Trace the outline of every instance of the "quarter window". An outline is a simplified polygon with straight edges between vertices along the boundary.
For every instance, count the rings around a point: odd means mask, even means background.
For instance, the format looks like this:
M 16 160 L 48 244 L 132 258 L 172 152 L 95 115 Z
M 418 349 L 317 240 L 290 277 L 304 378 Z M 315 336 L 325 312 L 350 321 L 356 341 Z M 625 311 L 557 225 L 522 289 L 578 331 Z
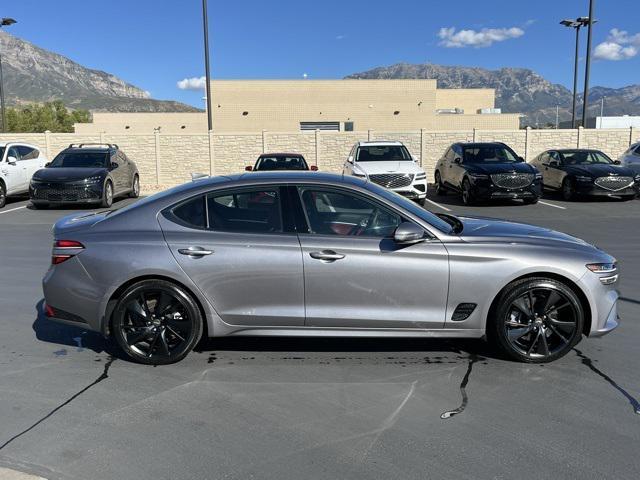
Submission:
M 370 200 L 366 199 L 359 195 L 342 191 L 302 187 L 300 192 L 303 205 L 309 225 L 311 233 L 325 235 L 376 237 L 384 238 L 391 236 L 402 220 L 400 216 Z

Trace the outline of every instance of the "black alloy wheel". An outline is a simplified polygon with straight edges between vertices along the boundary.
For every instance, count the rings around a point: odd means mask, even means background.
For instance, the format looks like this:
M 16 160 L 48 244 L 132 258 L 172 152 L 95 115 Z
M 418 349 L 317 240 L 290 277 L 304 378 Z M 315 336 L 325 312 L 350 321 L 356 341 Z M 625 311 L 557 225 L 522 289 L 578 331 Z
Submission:
M 132 198 L 138 198 L 140 193 L 140 189 L 139 176 L 136 174 L 133 179 L 131 193 L 130 191 L 129 197 Z
M 0 182 L 0 208 L 3 208 L 6 204 L 6 188 L 3 182 Z
M 516 282 L 506 289 L 500 300 L 493 319 L 488 324 L 488 335 L 506 355 L 516 360 L 531 363 L 545 363 L 561 357 L 577 344 L 581 338 L 585 316 L 581 302 L 573 290 L 563 283 L 550 278 L 532 278 Z
M 470 182 L 468 178 L 464 178 L 462 186 L 462 199 L 464 204 L 470 206 L 475 204 L 476 200 L 474 195 L 472 191 Z
M 436 172 L 435 175 L 435 187 L 436 195 L 442 196 L 447 194 L 445 193 L 447 193 L 445 188 L 442 182 L 440 172 Z
M 103 191 L 103 196 L 101 204 L 101 207 L 106 208 L 110 208 L 112 205 L 114 196 L 113 185 L 111 181 L 106 181 Z
M 575 183 L 573 179 L 569 178 L 564 178 L 562 185 L 562 195 L 564 200 L 569 201 L 573 200 L 575 197 Z
M 162 280 L 146 280 L 129 287 L 118 301 L 112 319 L 112 334 L 119 346 L 130 359 L 140 363 L 158 365 L 174 363 L 183 359 L 194 347 L 202 335 L 203 321 L 199 308 L 189 293 L 175 284 Z

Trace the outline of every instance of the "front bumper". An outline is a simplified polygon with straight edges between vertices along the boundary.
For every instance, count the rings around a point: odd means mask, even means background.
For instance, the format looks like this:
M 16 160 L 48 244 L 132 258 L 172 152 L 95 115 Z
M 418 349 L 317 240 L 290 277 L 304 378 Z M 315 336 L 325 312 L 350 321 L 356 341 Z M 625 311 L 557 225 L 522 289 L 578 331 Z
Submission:
M 414 181 L 411 185 L 405 187 L 393 188 L 389 189 L 407 198 L 415 200 L 420 199 L 426 198 L 427 194 L 427 182 L 426 178 Z
M 575 190 L 578 195 L 598 197 L 610 197 L 614 198 L 619 197 L 625 197 L 625 198 L 637 196 L 640 192 L 640 187 L 638 183 L 636 183 L 632 186 L 621 190 L 612 191 L 598 186 L 591 182 L 576 182 Z
M 472 193 L 477 199 L 482 200 L 517 199 L 531 199 L 540 197 L 542 192 L 541 183 L 538 178 L 532 183 L 525 187 L 512 189 L 500 187 L 496 185 L 489 179 L 476 179 L 471 181 Z
M 31 184 L 29 190 L 30 199 L 35 204 L 84 204 L 101 202 L 103 193 L 101 184 L 97 185 L 58 184 L 46 184 Z

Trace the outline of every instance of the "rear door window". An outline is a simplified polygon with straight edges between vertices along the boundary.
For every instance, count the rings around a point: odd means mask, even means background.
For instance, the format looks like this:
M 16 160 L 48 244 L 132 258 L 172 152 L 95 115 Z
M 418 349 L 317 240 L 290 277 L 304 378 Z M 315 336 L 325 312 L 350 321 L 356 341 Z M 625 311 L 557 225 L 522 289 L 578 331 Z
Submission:
M 250 233 L 282 233 L 282 221 L 281 202 L 279 188 L 275 187 L 270 188 L 244 189 L 240 191 L 209 194 L 207 200 L 207 207 L 208 229 L 219 231 Z

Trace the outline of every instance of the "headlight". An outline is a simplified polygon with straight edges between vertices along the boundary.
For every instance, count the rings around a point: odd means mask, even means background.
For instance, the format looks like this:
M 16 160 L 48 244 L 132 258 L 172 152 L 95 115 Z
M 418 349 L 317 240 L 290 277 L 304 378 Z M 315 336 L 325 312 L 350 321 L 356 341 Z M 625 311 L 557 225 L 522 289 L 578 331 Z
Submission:
M 575 176 L 576 180 L 582 182 L 592 182 L 593 180 L 593 178 L 588 176 Z
M 89 185 L 93 185 L 97 184 L 102 183 L 102 179 L 103 180 L 101 176 L 94 176 L 92 177 L 86 178 L 84 181 L 85 184 Z
M 538 172 L 536 172 L 535 177 L 537 179 L 542 179 L 543 177 L 542 173 Z
M 614 263 L 599 263 L 587 264 L 586 267 L 591 271 L 595 273 L 611 273 L 617 270 L 617 265 L 614 261 Z
M 364 174 L 358 173 L 354 171 L 352 174 L 352 175 L 356 177 L 363 178 L 367 176 L 368 175 Z
M 485 174 L 473 173 L 469 173 L 468 176 L 474 180 L 485 180 L 489 178 L 489 176 Z
M 415 176 L 415 180 L 419 180 L 426 179 L 426 173 L 424 172 L 420 173 L 419 173 Z

